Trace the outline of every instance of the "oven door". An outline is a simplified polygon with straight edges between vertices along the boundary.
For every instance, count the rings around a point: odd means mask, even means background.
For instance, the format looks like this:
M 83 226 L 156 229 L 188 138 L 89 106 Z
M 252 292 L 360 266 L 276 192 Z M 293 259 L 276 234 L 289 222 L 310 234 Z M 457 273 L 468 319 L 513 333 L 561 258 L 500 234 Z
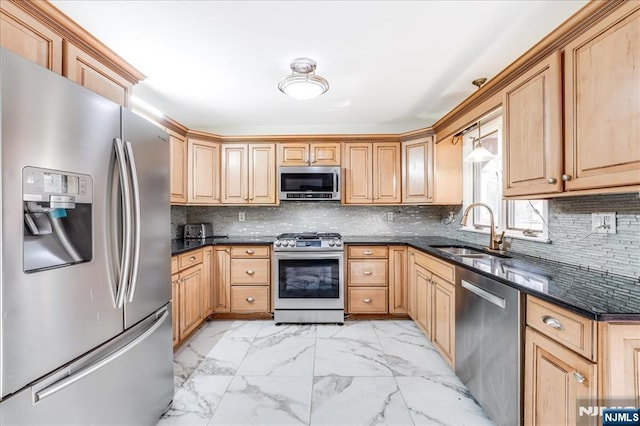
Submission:
M 344 290 L 343 251 L 339 252 L 276 252 L 274 256 L 274 282 L 274 309 L 344 309 Z

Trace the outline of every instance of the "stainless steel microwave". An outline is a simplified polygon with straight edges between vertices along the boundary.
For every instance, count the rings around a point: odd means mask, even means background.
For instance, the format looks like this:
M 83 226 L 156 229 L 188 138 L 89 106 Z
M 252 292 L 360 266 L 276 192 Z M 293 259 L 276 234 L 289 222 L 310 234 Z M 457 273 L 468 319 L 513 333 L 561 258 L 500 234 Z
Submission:
M 307 167 L 296 167 L 280 166 L 278 175 L 279 195 L 279 200 L 328 200 L 340 200 L 340 167 L 323 166 Z

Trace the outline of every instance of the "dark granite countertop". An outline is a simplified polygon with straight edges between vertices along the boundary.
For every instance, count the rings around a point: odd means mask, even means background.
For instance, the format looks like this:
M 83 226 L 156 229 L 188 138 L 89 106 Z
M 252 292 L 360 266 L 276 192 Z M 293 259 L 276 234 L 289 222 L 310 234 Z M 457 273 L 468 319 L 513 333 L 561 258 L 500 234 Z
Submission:
M 479 245 L 442 237 L 422 236 L 417 237 L 403 236 L 343 236 L 345 244 L 390 245 L 407 245 L 454 264 L 485 276 L 560 306 L 578 314 L 599 321 L 640 320 L 640 281 L 629 277 L 605 273 L 580 267 L 509 252 L 510 258 L 463 258 L 440 251 L 432 247 L 447 245 L 472 247 L 482 249 Z M 225 238 L 215 238 L 203 240 L 172 240 L 172 255 L 208 245 L 231 245 L 272 244 L 275 237 L 231 237 Z

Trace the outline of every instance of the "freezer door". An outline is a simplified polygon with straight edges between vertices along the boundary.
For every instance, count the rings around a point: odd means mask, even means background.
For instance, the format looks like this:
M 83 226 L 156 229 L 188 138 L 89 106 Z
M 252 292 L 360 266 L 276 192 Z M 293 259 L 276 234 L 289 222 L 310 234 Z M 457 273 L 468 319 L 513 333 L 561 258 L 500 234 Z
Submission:
M 131 271 L 125 308 L 125 328 L 129 327 L 167 303 L 171 298 L 170 269 L 170 242 L 167 231 L 170 227 L 169 172 L 169 148 L 168 135 L 157 127 L 129 110 L 122 109 L 122 140 L 130 173 L 134 223 Z
M 161 415 L 168 407 L 173 397 L 173 387 L 171 305 L 169 304 L 115 340 L 0 403 L 0 425 L 155 425 Z
M 106 195 L 111 184 L 113 138 L 120 132 L 120 107 L 66 79 L 0 48 L 1 144 L 1 172 L 2 208 L 0 214 L 1 231 L 0 324 L 0 400 L 12 393 L 123 332 L 123 309 L 117 309 L 114 305 L 117 290 L 106 248 L 107 227 L 105 217 L 110 202 Z M 91 248 L 88 260 L 30 272 L 24 272 L 23 246 L 32 231 L 26 226 L 23 199 L 23 168 L 28 166 L 69 172 L 92 177 L 94 195 L 91 208 L 91 226 L 85 230 Z

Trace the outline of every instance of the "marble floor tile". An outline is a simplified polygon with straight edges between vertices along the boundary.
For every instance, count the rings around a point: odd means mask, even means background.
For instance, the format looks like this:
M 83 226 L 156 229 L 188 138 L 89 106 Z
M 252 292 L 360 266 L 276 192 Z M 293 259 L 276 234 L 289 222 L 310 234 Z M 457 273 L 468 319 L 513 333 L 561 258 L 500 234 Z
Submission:
M 390 338 L 382 338 L 380 344 L 385 358 L 392 371 L 394 376 L 423 376 L 446 375 L 455 375 L 455 373 L 437 351 L 430 341 L 425 339 L 422 344 L 405 342 Z
M 158 425 L 207 425 L 234 376 L 215 376 L 197 375 L 197 372 L 185 382 L 182 388 L 175 393 L 172 405 L 168 412 L 163 415 Z
M 431 425 L 470 426 L 495 425 L 486 415 L 459 379 L 455 376 L 447 376 L 421 377 L 399 377 L 395 378 L 407 404 L 411 416 L 416 425 Z
M 316 334 L 318 338 L 334 338 L 345 339 L 369 342 L 378 343 L 378 340 L 370 321 L 345 321 L 344 325 L 321 324 L 317 325 L 317 329 Z
M 235 375 L 237 370 L 248 351 L 251 345 L 251 339 L 245 338 L 223 337 L 217 343 L 203 359 L 193 374 L 220 375 Z
M 232 326 L 235 321 L 233 320 L 212 320 L 205 323 L 196 337 L 215 337 L 222 338 L 227 331 L 232 328 Z
M 256 338 L 253 342 L 237 373 L 239 375 L 297 376 L 312 376 L 314 371 L 315 337 L 291 337 L 276 335 L 270 337 Z
M 316 338 L 316 355 L 314 372 L 314 376 L 327 376 L 331 375 L 342 376 L 391 376 L 392 372 L 384 356 L 379 343 L 374 343 L 363 341 L 333 338 Z
M 316 325 L 312 324 L 285 324 L 276 326 L 274 322 L 267 322 L 261 328 L 256 336 L 257 338 L 272 337 L 297 337 L 316 338 Z
M 327 376 L 314 378 L 312 397 L 311 425 L 412 425 L 413 423 L 405 402 L 395 380 L 390 377 L 349 377 Z
M 391 339 L 402 342 L 421 344 L 430 341 L 412 320 L 379 320 L 370 322 L 376 334 L 379 339 Z
M 262 376 L 236 376 L 230 384 L 209 424 L 214 425 L 302 425 L 309 424 L 312 386 L 312 377 L 284 377 Z
M 200 336 L 200 331 L 180 347 L 174 354 L 174 383 L 176 391 L 195 370 L 204 359 L 209 352 L 215 347 L 220 338 L 219 336 Z
M 233 337 L 248 338 L 252 339 L 256 337 L 257 333 L 259 332 L 263 325 L 272 323 L 269 321 L 251 320 L 253 321 L 234 321 L 229 329 L 224 333 L 224 337 Z

